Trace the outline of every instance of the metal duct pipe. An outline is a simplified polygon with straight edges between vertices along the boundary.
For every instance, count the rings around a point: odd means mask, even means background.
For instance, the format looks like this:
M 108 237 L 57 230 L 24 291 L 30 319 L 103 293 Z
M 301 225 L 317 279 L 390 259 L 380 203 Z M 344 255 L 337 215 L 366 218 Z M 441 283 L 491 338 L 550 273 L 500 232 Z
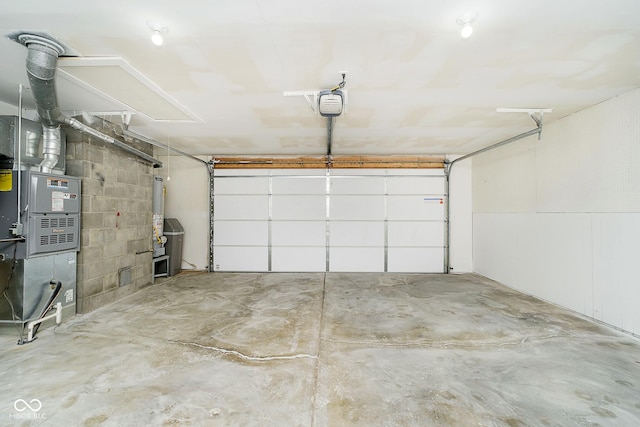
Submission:
M 38 152 L 40 144 L 40 135 L 30 132 L 25 134 L 27 135 L 22 135 L 22 137 L 27 139 L 23 139 L 24 150 L 25 154 L 29 157 L 38 158 Z
M 149 155 L 118 140 L 95 129 L 73 118 L 67 116 L 63 114 L 62 119 L 63 123 L 67 124 L 76 130 L 90 135 L 100 139 L 105 142 L 112 144 L 141 158 L 153 164 L 154 167 L 162 167 L 163 163 Z
M 58 106 L 54 80 L 58 56 L 66 51 L 64 47 L 55 41 L 34 34 L 21 34 L 16 37 L 18 41 L 27 47 L 28 51 L 26 68 L 31 87 L 37 106 L 37 110 L 43 124 L 44 151 L 43 155 L 45 159 L 40 165 L 41 171 L 48 172 L 57 164 L 61 145 L 60 124 L 65 123 L 79 131 L 90 135 L 117 146 L 151 163 L 156 167 L 161 167 L 162 163 L 147 154 L 93 128 L 63 114 Z
M 49 127 L 43 124 L 43 153 L 44 160 L 39 164 L 41 171 L 48 173 L 55 167 L 58 162 L 61 150 L 61 139 L 60 126 L 54 127 Z
M 183 156 L 204 164 L 205 166 L 208 165 L 208 162 L 201 159 L 183 151 L 173 148 L 165 144 L 159 142 L 151 138 L 138 134 L 127 129 L 123 128 L 121 136 L 126 136 L 146 143 L 160 148 L 164 150 L 170 151 Z
M 64 52 L 62 47 L 54 43 L 49 43 L 44 39 L 32 40 L 25 38 L 24 42 L 28 49 L 26 67 L 28 76 L 32 91 L 36 100 L 38 113 L 44 126 L 52 128 L 59 127 L 59 118 L 61 114 L 58 106 L 54 80 L 58 56 Z
M 55 167 L 58 162 L 61 146 L 61 139 L 59 119 L 61 115 L 58 106 L 54 83 L 57 59 L 59 54 L 63 53 L 63 48 L 55 43 L 49 43 L 39 39 L 35 41 L 29 40 L 25 41 L 28 51 L 26 68 L 32 91 L 36 100 L 38 113 L 41 118 L 43 129 L 43 155 L 44 159 L 39 165 L 41 171 L 48 173 Z

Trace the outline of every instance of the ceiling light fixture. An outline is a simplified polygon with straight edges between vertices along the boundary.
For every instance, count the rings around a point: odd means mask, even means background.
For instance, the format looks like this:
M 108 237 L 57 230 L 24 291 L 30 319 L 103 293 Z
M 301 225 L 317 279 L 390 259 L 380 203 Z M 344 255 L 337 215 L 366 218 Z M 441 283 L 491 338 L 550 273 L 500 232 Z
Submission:
M 164 41 L 163 34 L 169 33 L 167 27 L 157 23 L 153 23 L 147 22 L 148 27 L 153 31 L 151 38 L 152 43 L 157 46 L 162 46 Z
M 472 35 L 473 31 L 472 23 L 476 20 L 478 16 L 477 12 L 469 12 L 471 13 L 466 13 L 458 17 L 456 21 L 457 24 L 463 26 L 460 33 L 462 38 L 468 38 Z
M 163 43 L 163 38 L 160 32 L 158 31 L 154 31 L 151 37 L 151 41 L 157 46 L 161 46 Z

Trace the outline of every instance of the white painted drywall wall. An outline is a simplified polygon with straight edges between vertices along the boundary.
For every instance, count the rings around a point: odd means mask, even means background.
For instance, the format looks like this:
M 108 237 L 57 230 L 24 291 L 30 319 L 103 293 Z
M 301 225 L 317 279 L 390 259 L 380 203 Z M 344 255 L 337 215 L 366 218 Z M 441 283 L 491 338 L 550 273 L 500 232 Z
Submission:
M 209 216 L 209 203 L 208 198 L 209 190 L 207 169 L 205 165 L 187 157 L 159 155 L 158 159 L 163 162 L 164 167 L 157 170 L 157 174 L 163 176 L 166 191 L 165 202 L 165 218 L 177 218 L 185 231 L 183 238 L 182 269 L 189 269 L 206 270 L 208 266 Z M 201 159 L 207 161 L 206 156 Z
M 450 273 L 467 273 L 473 270 L 472 257 L 472 163 L 470 159 L 457 162 L 451 171 L 450 176 L 449 190 L 450 198 L 450 244 Z M 449 160 L 454 160 L 457 156 L 448 156 Z
M 545 126 L 540 141 L 534 136 L 473 158 L 473 268 L 476 272 L 527 293 L 576 311 L 632 333 L 640 335 L 640 282 L 638 264 L 640 257 L 640 88 Z

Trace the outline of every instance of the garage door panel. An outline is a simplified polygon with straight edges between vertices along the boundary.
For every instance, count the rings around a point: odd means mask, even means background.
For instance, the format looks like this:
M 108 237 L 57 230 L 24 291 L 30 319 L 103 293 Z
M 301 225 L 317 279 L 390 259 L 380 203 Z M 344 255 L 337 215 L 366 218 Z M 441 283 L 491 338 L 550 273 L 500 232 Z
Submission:
M 326 220 L 326 199 L 324 195 L 320 196 L 312 195 L 274 195 L 272 198 L 272 219 L 277 220 Z
M 273 177 L 272 184 L 272 194 L 315 194 L 324 196 L 326 189 L 326 177 L 306 177 L 302 178 L 296 177 L 281 178 L 277 177 Z
M 435 246 L 444 247 L 444 236 L 443 223 L 438 221 L 428 222 L 409 221 L 395 222 L 388 222 L 388 246 L 410 246 L 414 247 Z
M 231 247 L 227 246 L 218 246 L 214 248 L 215 270 L 224 271 L 253 271 L 264 272 L 268 271 L 268 247 L 249 247 L 235 246 Z
M 249 177 L 251 178 L 270 175 L 270 170 L 261 168 L 251 169 L 231 169 L 221 168 L 217 167 L 219 168 L 214 168 L 214 176 L 217 178 L 225 178 L 230 177 L 235 178 L 237 177 L 242 178 Z
M 224 178 L 217 178 L 215 182 L 215 191 L 216 195 L 259 194 L 268 194 L 268 177 L 238 177 L 228 178 Z
M 369 221 L 365 222 L 349 221 L 330 221 L 330 243 L 331 247 L 340 246 L 360 246 L 364 247 L 375 246 L 384 246 L 384 222 L 380 221 Z
M 215 245 L 254 246 L 268 246 L 268 221 L 216 221 L 214 225 L 214 239 Z
M 330 271 L 335 272 L 384 272 L 384 248 L 340 247 L 332 247 L 330 250 Z
M 445 193 L 444 180 L 442 177 L 420 177 L 416 176 L 406 177 L 394 177 L 388 177 L 387 189 L 389 194 L 404 194 L 427 195 L 441 195 Z
M 444 266 L 444 256 L 442 248 L 388 248 L 388 272 L 443 272 Z
M 384 177 L 332 177 L 330 181 L 330 194 L 335 195 L 347 195 L 370 194 L 384 194 Z
M 317 247 L 284 247 L 274 246 L 272 249 L 272 271 L 283 272 L 312 272 L 325 271 L 326 267 L 326 250 L 325 246 Z
M 331 220 L 383 220 L 385 215 L 384 204 L 384 196 L 380 195 L 358 196 L 348 195 L 337 195 L 331 197 L 330 204 L 330 216 Z
M 268 195 L 217 195 L 214 197 L 215 211 L 215 219 L 230 220 L 237 220 L 239 219 L 248 220 L 252 219 L 263 220 L 268 218 L 268 212 L 269 200 Z
M 398 196 L 390 196 L 388 198 L 388 220 L 442 220 L 444 217 L 444 199 L 420 196 L 406 196 L 402 195 Z
M 326 246 L 326 221 L 273 221 L 271 225 L 272 229 L 272 244 L 275 246 Z

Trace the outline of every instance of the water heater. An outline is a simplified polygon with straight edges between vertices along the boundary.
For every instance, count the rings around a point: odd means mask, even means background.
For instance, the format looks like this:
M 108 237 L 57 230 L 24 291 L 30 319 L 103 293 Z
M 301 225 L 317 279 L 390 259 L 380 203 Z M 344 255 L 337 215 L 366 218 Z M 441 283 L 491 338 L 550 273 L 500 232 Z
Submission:
M 152 222 L 153 226 L 152 230 L 154 243 L 153 248 L 153 258 L 158 257 L 166 254 L 164 245 L 167 240 L 163 233 L 164 221 L 164 193 L 163 178 L 160 176 L 154 176 L 153 187 L 153 195 L 152 199 L 153 217 Z

